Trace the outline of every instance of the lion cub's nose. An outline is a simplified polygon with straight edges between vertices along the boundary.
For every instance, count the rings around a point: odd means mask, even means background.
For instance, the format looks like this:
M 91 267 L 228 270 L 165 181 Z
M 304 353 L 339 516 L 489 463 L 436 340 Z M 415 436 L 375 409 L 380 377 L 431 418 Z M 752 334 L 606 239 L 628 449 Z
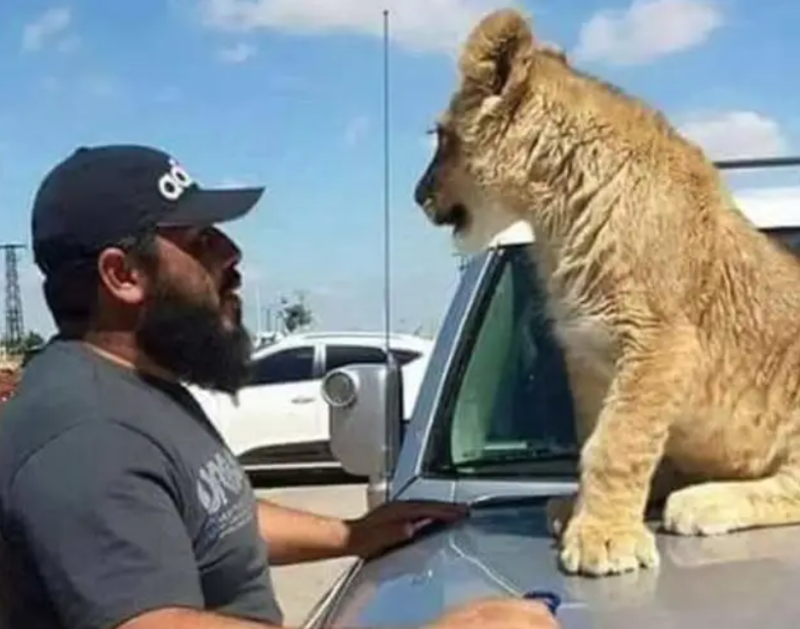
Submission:
M 431 201 L 433 185 L 433 169 L 431 164 L 417 183 L 414 192 L 414 199 L 417 205 L 423 208 L 427 209 L 426 207 Z

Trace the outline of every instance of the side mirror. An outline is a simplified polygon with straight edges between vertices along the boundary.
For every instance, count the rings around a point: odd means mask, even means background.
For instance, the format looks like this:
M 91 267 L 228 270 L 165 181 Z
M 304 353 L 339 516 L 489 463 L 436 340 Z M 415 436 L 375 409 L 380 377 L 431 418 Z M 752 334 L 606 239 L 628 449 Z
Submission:
M 322 382 L 322 396 L 329 408 L 329 428 L 331 452 L 347 473 L 368 478 L 368 504 L 370 508 L 386 500 L 401 444 L 403 412 L 402 372 L 394 360 L 386 364 L 356 364 L 333 370 L 326 374 Z

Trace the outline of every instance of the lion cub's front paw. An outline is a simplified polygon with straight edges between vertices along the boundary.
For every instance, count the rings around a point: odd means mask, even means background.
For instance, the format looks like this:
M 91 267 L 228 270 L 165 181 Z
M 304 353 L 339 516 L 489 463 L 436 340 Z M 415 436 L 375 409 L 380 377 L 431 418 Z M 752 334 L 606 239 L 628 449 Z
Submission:
M 561 565 L 566 572 L 573 574 L 585 574 L 593 576 L 601 576 L 633 571 L 642 567 L 649 568 L 658 567 L 659 557 L 654 534 L 641 522 L 626 524 L 614 522 L 605 522 L 585 516 L 577 516 L 569 524 L 563 536 L 560 557 Z

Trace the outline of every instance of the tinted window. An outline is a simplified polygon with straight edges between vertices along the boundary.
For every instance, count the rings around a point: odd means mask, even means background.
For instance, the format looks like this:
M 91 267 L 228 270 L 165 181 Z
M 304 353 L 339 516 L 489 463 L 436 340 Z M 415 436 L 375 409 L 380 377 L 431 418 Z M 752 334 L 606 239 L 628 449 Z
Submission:
M 326 371 L 352 364 L 380 364 L 385 362 L 385 353 L 383 348 L 358 346 L 331 345 L 326 348 Z M 389 348 L 392 354 L 401 368 L 422 355 L 415 351 Z
M 281 351 L 271 355 L 255 360 L 252 367 L 251 385 L 280 384 L 310 380 L 314 378 L 314 347 L 298 347 Z
M 795 255 L 800 255 L 800 228 L 778 228 L 764 229 L 763 231 L 770 236 L 790 249 Z
M 325 369 L 328 371 L 352 364 L 357 363 L 364 363 L 379 364 L 385 362 L 385 353 L 382 348 L 373 347 L 334 345 L 329 345 L 326 349 L 326 364 Z
M 467 339 L 462 366 L 456 370 L 457 379 L 446 403 L 443 430 L 435 446 L 432 463 L 434 472 L 453 474 L 518 476 L 527 475 L 573 475 L 578 457 L 571 392 L 561 351 L 544 312 L 544 296 L 536 282 L 529 255 L 522 249 L 506 253 L 473 328 L 464 334 Z

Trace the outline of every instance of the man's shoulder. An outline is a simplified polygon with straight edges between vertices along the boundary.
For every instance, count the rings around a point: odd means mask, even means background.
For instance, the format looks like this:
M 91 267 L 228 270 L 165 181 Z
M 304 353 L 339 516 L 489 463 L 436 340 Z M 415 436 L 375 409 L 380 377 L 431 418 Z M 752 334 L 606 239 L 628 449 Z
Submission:
M 8 478 L 26 459 L 49 443 L 77 429 L 90 441 L 92 431 L 99 433 L 123 431 L 147 433 L 147 425 L 137 426 L 135 420 L 140 410 L 146 412 L 147 389 L 143 384 L 137 384 L 133 377 L 128 378 L 113 365 L 94 358 L 76 342 L 58 341 L 47 346 L 26 367 L 15 395 L 4 405 L 0 414 L 0 477 Z M 98 437 L 96 447 L 103 447 L 102 439 Z

